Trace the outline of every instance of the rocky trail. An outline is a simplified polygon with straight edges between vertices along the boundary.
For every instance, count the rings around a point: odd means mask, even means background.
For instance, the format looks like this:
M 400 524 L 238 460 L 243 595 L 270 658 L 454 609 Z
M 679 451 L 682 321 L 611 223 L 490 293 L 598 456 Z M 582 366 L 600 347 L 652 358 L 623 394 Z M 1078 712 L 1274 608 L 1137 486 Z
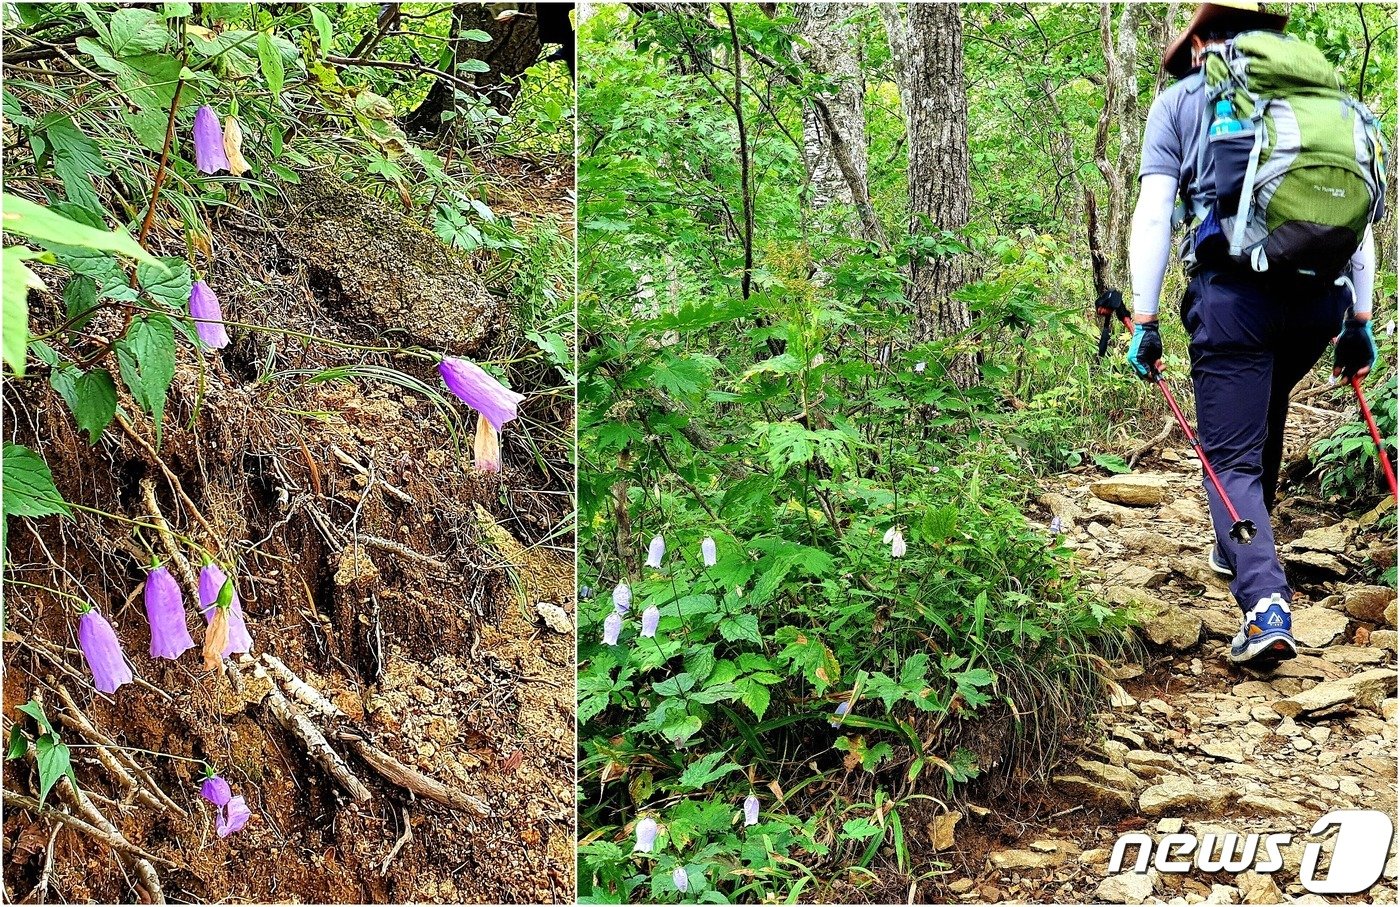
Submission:
M 1359 519 L 1339 519 L 1306 499 L 1283 500 L 1274 520 L 1295 594 L 1292 608 L 1300 655 L 1267 674 L 1234 668 L 1224 658 L 1241 619 L 1225 582 L 1205 561 L 1211 533 L 1197 460 L 1182 447 L 1125 477 L 1072 476 L 1040 499 L 1044 508 L 1064 523 L 1065 541 L 1085 563 L 1089 591 L 1138 610 L 1140 644 L 1111 668 L 1110 701 L 1082 750 L 1057 767 L 1050 786 L 1065 802 L 1046 820 L 1032 823 L 1012 842 L 1003 837 L 980 870 L 970 865 L 950 890 L 965 900 L 1127 903 L 1396 903 L 1394 850 L 1379 883 L 1358 896 L 1328 898 L 1307 892 L 1297 876 L 1312 824 L 1330 811 L 1348 809 L 1396 810 L 1396 590 L 1354 581 L 1394 562 L 1394 538 L 1374 529 L 1386 505 Z M 1114 841 L 1125 832 L 1142 832 L 1156 841 L 1180 831 L 1200 835 L 1292 833 L 1280 871 L 1257 872 L 1107 873 Z M 1138 848 L 1129 848 L 1124 868 L 1130 869 Z

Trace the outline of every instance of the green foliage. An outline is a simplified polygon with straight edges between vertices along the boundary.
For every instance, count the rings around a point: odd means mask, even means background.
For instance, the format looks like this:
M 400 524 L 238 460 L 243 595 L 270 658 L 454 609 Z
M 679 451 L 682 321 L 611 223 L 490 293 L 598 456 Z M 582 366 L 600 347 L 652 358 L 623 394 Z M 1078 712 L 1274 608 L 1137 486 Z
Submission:
M 1330 435 L 1315 443 L 1310 453 L 1320 478 L 1323 495 L 1349 499 L 1366 499 L 1387 490 L 1377 460 L 1377 450 L 1368 428 L 1358 415 L 1357 420 L 1342 424 Z M 1363 389 L 1385 445 L 1385 453 L 1393 466 L 1396 462 L 1397 404 L 1396 375 L 1392 372 L 1382 384 L 1369 379 L 1363 383 Z M 1384 352 L 1377 364 L 1393 362 L 1393 348 L 1388 357 Z M 1335 394 L 1353 395 L 1349 385 Z
M 38 729 L 32 738 L 40 784 L 39 804 L 43 804 L 52 788 L 62 777 L 67 777 L 76 789 L 77 779 L 73 772 L 70 748 L 61 740 L 38 700 L 32 700 L 17 706 L 17 710 L 32 719 Z M 30 739 L 20 720 L 12 724 L 7 744 L 5 760 L 22 759 L 27 753 L 30 745 Z
M 820 899 L 812 888 L 885 858 L 909 866 L 901 815 L 913 796 L 893 792 L 917 781 L 943 796 L 989 769 L 962 738 L 1033 686 L 1066 688 L 1087 671 L 1082 654 L 1097 637 L 1121 627 L 1122 617 L 1080 595 L 1066 557 L 1023 513 L 1031 478 L 1008 442 L 1012 426 L 996 388 L 959 389 L 941 375 L 953 342 L 908 345 L 904 271 L 912 257 L 971 254 L 967 243 L 946 233 L 908 237 L 883 250 L 813 226 L 793 187 L 804 184 L 802 157 L 793 143 L 811 85 L 793 84 L 792 19 L 735 6 L 754 94 L 745 100 L 754 160 L 763 164 L 754 189 L 756 252 L 751 295 L 741 293 L 742 248 L 731 219 L 739 208 L 735 115 L 718 94 L 726 76 L 676 64 L 696 47 L 728 60 L 729 33 L 657 14 L 621 22 L 618 10 L 601 7 L 585 28 L 580 106 L 580 245 L 581 583 L 600 590 L 628 581 L 634 597 L 617 646 L 600 642 L 612 605 L 605 594 L 580 607 L 580 875 L 583 901 L 675 901 L 671 871 L 684 866 L 693 886 L 686 898 L 714 902 Z M 1080 368 L 1090 375 L 1094 328 L 1018 286 L 1009 273 L 1002 283 L 974 286 L 992 368 L 1026 328 L 1086 342 Z M 663 828 L 652 856 L 632 855 L 629 837 L 641 817 L 653 817 Z M 663 534 L 669 549 L 660 571 L 639 566 L 639 554 L 653 533 Z M 744 828 L 739 804 L 752 791 L 763 799 L 763 820 Z M 661 615 L 655 638 L 641 638 L 637 616 L 653 606 Z M 908 556 L 894 559 L 885 533 L 898 528 L 909 542 Z M 843 783 L 849 770 L 872 775 L 858 798 Z M 708 535 L 717 543 L 718 563 L 704 567 L 699 544 Z M 1063 374 L 1063 363 L 1026 359 L 1038 375 Z M 880 349 L 895 337 L 903 344 L 887 361 Z M 851 710 L 831 726 L 838 702 Z M 891 234 L 904 216 L 892 205 Z

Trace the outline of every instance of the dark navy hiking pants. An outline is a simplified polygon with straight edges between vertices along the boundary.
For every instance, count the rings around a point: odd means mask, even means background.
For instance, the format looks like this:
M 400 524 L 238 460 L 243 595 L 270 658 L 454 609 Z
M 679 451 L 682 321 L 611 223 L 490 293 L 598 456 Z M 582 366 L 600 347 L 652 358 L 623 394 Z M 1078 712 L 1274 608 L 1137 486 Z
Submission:
M 1276 592 L 1291 601 L 1291 592 L 1277 554 L 1270 518 L 1278 483 L 1289 397 L 1292 388 L 1312 369 L 1339 331 L 1351 298 L 1349 289 L 1331 283 L 1265 282 L 1265 276 L 1241 270 L 1205 268 L 1191 278 L 1182 302 L 1182 320 L 1191 338 L 1189 348 L 1199 433 L 1203 449 L 1242 518 L 1254 521 L 1259 532 L 1251 545 L 1240 545 L 1228 536 L 1232 522 L 1214 486 L 1204 477 L 1216 542 L 1236 574 L 1230 589 L 1244 611 Z

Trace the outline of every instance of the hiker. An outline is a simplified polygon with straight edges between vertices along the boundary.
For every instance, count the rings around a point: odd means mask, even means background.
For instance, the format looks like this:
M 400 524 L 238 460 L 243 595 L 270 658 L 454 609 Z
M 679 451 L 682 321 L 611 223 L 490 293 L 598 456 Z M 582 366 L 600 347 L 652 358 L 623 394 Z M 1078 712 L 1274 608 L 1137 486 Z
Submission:
M 1317 363 L 1330 342 L 1335 344 L 1334 376 L 1366 375 L 1376 356 L 1370 323 L 1376 254 L 1370 225 L 1383 215 L 1384 151 L 1374 116 L 1340 90 L 1335 70 L 1314 47 L 1281 34 L 1289 18 L 1258 3 L 1202 3 L 1185 31 L 1165 51 L 1163 69 L 1179 80 L 1161 92 L 1150 109 L 1143 137 L 1139 196 L 1133 216 L 1129 252 L 1135 327 L 1127 358 L 1140 377 L 1153 381 L 1164 368 L 1157 310 L 1174 227 L 1186 227 L 1179 251 L 1189 279 L 1182 301 L 1202 449 L 1239 514 L 1258 528 L 1251 544 L 1231 537 L 1228 509 L 1212 483 L 1205 483 L 1216 538 L 1207 558 L 1212 569 L 1231 579 L 1231 590 L 1245 616 L 1228 654 L 1231 662 L 1260 667 L 1297 655 L 1291 631 L 1290 589 L 1277 553 L 1269 515 L 1275 503 L 1290 391 Z

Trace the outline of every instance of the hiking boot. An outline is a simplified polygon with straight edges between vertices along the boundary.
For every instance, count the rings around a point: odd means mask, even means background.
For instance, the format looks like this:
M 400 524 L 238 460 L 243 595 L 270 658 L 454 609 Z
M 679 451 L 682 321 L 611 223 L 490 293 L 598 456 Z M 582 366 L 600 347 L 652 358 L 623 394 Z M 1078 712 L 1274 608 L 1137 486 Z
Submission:
M 1231 580 L 1235 578 L 1235 572 L 1226 559 L 1218 543 L 1211 548 L 1208 554 L 1208 562 L 1211 569 L 1217 574 Z
M 1232 641 L 1228 658 L 1230 662 L 1252 668 L 1264 668 L 1296 656 L 1296 645 L 1291 632 L 1291 608 L 1280 594 L 1276 593 L 1268 598 L 1262 599 L 1244 616 L 1241 629 Z

